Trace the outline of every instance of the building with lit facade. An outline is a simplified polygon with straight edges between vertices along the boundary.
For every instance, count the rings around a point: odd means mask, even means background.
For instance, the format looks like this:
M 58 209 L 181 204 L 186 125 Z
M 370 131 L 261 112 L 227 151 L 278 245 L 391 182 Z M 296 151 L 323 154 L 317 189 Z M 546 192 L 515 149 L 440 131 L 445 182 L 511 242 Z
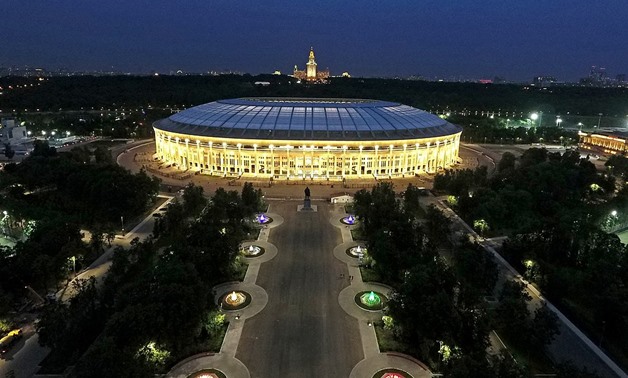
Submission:
M 330 75 L 329 70 L 319 71 L 317 68 L 317 62 L 316 64 L 313 48 L 311 48 L 308 61 L 306 64 L 306 70 L 298 70 L 297 64 L 294 66 L 293 77 L 303 81 L 312 82 L 324 82 L 328 79 Z
M 273 178 L 278 179 L 302 178 L 336 180 L 366 177 L 394 178 L 433 172 L 457 163 L 461 128 L 425 111 L 397 103 L 372 100 L 350 99 L 240 98 L 217 101 L 190 108 L 154 123 L 157 158 L 182 170 L 189 170 L 216 176 Z
M 623 154 L 628 152 L 628 134 L 623 132 L 602 132 L 588 133 L 580 131 L 579 134 L 579 148 L 584 151 L 607 156 L 615 154 Z

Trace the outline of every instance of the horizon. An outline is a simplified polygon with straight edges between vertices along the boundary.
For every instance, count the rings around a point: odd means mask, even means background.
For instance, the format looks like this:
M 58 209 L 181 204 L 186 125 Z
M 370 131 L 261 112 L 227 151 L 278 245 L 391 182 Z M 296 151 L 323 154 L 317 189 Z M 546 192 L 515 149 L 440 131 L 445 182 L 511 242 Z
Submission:
M 463 0 L 451 5 L 429 0 L 421 4 L 403 0 L 393 6 L 371 2 L 350 1 L 339 4 L 271 1 L 263 5 L 246 0 L 242 6 L 219 0 L 208 4 L 194 0 L 182 6 L 161 1 L 129 3 L 118 1 L 99 3 L 92 1 L 76 3 L 65 0 L 53 3 L 26 3 L 8 0 L 4 32 L 0 37 L 4 52 L 0 54 L 0 67 L 42 67 L 52 71 L 62 68 L 75 72 L 114 72 L 144 73 L 177 71 L 200 73 L 226 70 L 252 74 L 291 73 L 295 64 L 303 70 L 310 47 L 314 48 L 319 69 L 329 68 L 334 76 L 346 71 L 357 77 L 397 77 L 420 76 L 424 78 L 492 79 L 496 76 L 513 82 L 529 81 L 535 76 L 552 76 L 563 82 L 572 82 L 587 76 L 591 66 L 606 67 L 610 78 L 627 72 L 628 51 L 620 48 L 623 25 L 622 15 L 628 11 L 628 3 L 613 0 L 604 8 L 585 2 L 574 4 L 566 0 L 558 0 L 539 9 L 536 1 L 526 0 L 511 4 L 490 0 L 481 4 Z

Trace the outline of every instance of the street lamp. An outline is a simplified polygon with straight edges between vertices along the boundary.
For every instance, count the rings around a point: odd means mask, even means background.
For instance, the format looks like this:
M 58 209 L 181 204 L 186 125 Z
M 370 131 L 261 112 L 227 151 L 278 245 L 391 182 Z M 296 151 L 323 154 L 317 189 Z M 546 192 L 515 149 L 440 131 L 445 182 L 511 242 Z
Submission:
M 542 112 L 534 112 L 530 115 L 530 119 L 535 122 L 538 118 L 538 127 L 541 127 L 542 125 Z M 535 127 L 536 129 L 536 125 L 535 123 Z
M 121 227 L 123 233 L 124 231 L 124 220 L 123 216 L 120 217 L 121 221 Z
M 560 117 L 561 116 L 557 116 L 556 121 L 556 127 L 559 127 L 560 125 L 563 121 Z
M 580 122 L 578 124 L 580 132 L 582 130 L 583 124 L 584 123 Z
M 597 128 L 599 129 L 601 122 L 601 118 L 603 114 L 604 113 L 599 113 L 598 116 L 599 116 L 598 121 Z

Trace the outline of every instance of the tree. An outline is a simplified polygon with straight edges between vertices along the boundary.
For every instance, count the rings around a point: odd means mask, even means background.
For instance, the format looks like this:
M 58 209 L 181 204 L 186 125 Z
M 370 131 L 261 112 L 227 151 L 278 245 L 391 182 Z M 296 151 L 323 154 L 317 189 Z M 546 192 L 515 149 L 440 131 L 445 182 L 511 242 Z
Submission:
M 111 153 L 109 149 L 103 146 L 97 146 L 93 153 L 96 164 L 114 164 L 113 159 Z
M 192 215 L 196 214 L 204 208 L 207 203 L 207 199 L 203 195 L 203 190 L 202 186 L 189 185 L 184 188 L 182 197 L 183 201 L 184 210 L 187 214 Z
M 515 281 L 505 281 L 499 296 L 499 303 L 495 309 L 496 321 L 498 329 L 503 332 L 509 334 L 512 338 L 527 340 L 530 331 L 529 314 L 527 304 L 531 299 L 523 284 Z
M 446 244 L 447 242 L 451 227 L 451 220 L 441 212 L 438 208 L 433 205 L 430 205 L 427 210 L 426 216 L 425 229 L 426 236 L 432 244 L 436 246 Z
M 498 164 L 497 168 L 498 172 L 501 172 L 510 169 L 514 169 L 515 167 L 516 159 L 515 155 L 510 152 L 504 152 L 501 159 Z
M 251 182 L 245 182 L 241 194 L 242 201 L 247 212 L 251 215 L 261 210 L 262 202 L 262 194 L 261 190 L 255 190 Z
M 11 160 L 14 157 L 15 153 L 10 144 L 11 143 L 6 143 L 5 146 L 4 153 L 5 157 L 6 157 Z
M 416 187 L 409 183 L 407 188 L 403 195 L 404 202 L 403 203 L 403 208 L 406 213 L 416 216 L 416 215 L 420 208 L 419 200 L 420 194 L 420 190 Z
M 540 348 L 544 348 L 549 345 L 560 332 L 558 322 L 558 317 L 553 311 L 549 310 L 546 304 L 544 304 L 536 310 L 532 322 L 530 338 L 533 346 Z
M 461 281 L 460 296 L 460 302 L 468 306 L 472 306 L 476 305 L 481 301 L 483 296 L 491 294 L 497 281 L 498 275 L 498 268 L 491 255 L 485 249 L 480 246 L 468 242 L 454 250 L 454 258 L 455 262 L 454 267 L 457 277 Z

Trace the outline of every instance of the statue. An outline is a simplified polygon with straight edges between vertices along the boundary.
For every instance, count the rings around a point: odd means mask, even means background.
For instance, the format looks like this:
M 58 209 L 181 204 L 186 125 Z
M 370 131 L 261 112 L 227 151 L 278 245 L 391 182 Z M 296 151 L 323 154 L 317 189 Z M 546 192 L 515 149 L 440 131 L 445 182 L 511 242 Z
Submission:
M 309 187 L 306 187 L 304 191 L 305 196 L 304 201 L 303 210 L 312 210 L 311 205 L 310 195 L 310 191 Z

